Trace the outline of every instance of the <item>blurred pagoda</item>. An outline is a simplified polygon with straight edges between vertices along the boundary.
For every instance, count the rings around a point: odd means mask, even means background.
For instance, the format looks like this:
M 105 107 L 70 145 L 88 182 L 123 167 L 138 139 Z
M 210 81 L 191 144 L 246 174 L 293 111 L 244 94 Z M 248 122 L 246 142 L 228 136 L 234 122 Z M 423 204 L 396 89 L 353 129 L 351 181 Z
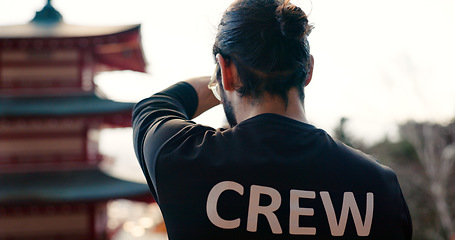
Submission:
M 145 72 L 145 62 L 142 51 L 140 33 L 140 25 L 95 27 L 65 24 L 61 14 L 48 2 L 27 25 L 0 26 L 0 239 L 12 240 L 19 239 L 73 239 L 77 240 L 110 239 L 111 235 L 107 228 L 107 202 L 119 198 L 146 201 L 152 200 L 146 185 L 116 179 L 104 173 L 99 167 L 103 157 L 98 150 L 98 132 L 104 128 L 130 127 L 132 103 L 122 103 L 109 100 L 99 94 L 94 83 L 94 75 L 100 71 L 127 70 Z

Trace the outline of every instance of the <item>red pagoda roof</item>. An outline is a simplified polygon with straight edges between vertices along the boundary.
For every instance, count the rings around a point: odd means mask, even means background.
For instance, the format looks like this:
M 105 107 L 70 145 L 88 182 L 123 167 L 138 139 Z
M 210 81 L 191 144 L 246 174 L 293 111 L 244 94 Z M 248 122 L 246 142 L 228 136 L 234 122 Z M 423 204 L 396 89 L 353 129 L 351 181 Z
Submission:
M 50 25 L 48 24 L 39 24 L 32 22 L 26 24 L 16 25 L 0 26 L 0 39 L 18 39 L 41 38 L 84 38 L 118 34 L 124 32 L 138 30 L 140 27 L 139 23 L 135 25 L 113 26 L 93 26 L 73 25 L 62 22 Z
M 117 102 L 103 98 L 93 93 L 88 93 L 82 95 L 43 97 L 0 97 L 0 119 L 46 118 L 47 119 L 59 117 L 60 118 L 74 118 L 91 119 L 100 123 L 120 127 L 131 127 L 131 112 L 135 103 L 123 102 Z
M 0 176 L 0 204 L 37 203 L 69 202 L 82 201 L 93 201 L 106 200 L 120 198 L 128 198 L 133 199 L 139 197 L 149 196 L 148 200 L 152 201 L 153 199 L 146 184 L 142 184 L 125 181 L 111 177 L 98 169 L 92 169 L 94 170 L 49 172 L 2 174 Z
M 117 102 L 102 98 L 97 95 L 92 93 L 82 95 L 50 97 L 0 97 L 0 117 L 17 117 L 48 116 L 50 117 L 82 115 L 92 114 L 99 115 L 111 113 L 128 112 L 130 113 L 135 103 Z
M 70 49 L 74 48 L 81 49 L 88 49 L 94 53 L 96 63 L 104 67 L 98 68 L 102 70 L 131 70 L 141 72 L 145 72 L 146 63 L 142 49 L 140 35 L 140 25 L 110 26 L 84 26 L 67 24 L 63 22 L 52 24 L 41 24 L 30 22 L 31 23 L 20 25 L 0 26 L 0 49 Z

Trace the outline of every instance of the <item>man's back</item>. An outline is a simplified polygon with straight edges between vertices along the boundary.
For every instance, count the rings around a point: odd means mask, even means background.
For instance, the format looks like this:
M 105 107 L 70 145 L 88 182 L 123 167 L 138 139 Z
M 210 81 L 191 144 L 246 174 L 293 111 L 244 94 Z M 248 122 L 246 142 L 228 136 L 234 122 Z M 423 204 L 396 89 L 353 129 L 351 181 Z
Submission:
M 379 164 L 373 159 L 334 140 L 324 132 L 308 124 L 304 106 L 305 88 L 312 80 L 315 59 L 310 52 L 308 37 L 313 28 L 303 10 L 288 0 L 236 0 L 227 9 L 220 21 L 212 50 L 212 54 L 216 65 L 213 76 L 190 79 L 175 85 L 137 104 L 133 114 L 133 130 L 136 153 L 153 196 L 162 210 L 170 240 L 181 239 L 371 239 L 411 239 L 412 228 L 408 210 L 395 175 L 392 170 Z M 221 103 L 231 129 L 219 130 L 196 124 L 189 120 Z M 176 54 L 176 69 L 193 60 L 192 55 Z
M 163 212 L 170 239 L 190 239 L 194 238 L 229 239 L 241 237 L 245 239 L 327 239 L 333 236 L 343 239 L 355 239 L 359 236 L 368 236 L 372 239 L 410 239 L 411 225 L 408 211 L 395 175 L 392 170 L 379 164 L 373 159 L 334 140 L 323 131 L 307 124 L 274 114 L 262 114 L 242 122 L 235 127 L 227 130 L 216 130 L 186 121 L 174 120 L 164 121 L 150 131 L 144 143 L 144 156 L 147 167 L 152 168 L 155 196 Z M 163 137 L 159 135 L 173 135 Z

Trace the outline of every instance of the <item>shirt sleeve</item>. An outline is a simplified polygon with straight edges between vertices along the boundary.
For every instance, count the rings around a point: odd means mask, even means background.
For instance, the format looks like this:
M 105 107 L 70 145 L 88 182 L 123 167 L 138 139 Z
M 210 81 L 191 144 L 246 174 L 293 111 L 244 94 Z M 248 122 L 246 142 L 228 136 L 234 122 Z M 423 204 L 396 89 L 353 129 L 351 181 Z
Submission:
M 164 144 L 174 135 L 184 127 L 190 124 L 194 124 L 194 122 L 189 121 L 196 111 L 198 104 L 198 97 L 194 88 L 189 84 L 185 82 L 180 82 L 148 98 L 143 100 L 136 104 L 133 110 L 132 124 L 133 132 L 133 142 L 136 155 L 151 191 L 155 201 L 160 202 L 156 193 L 156 182 L 154 178 L 155 166 L 157 155 Z M 147 158 L 153 161 L 145 161 L 144 152 L 144 143 L 148 134 L 153 134 L 153 143 L 148 146 L 147 152 L 155 155 Z M 172 127 L 161 128 L 165 123 L 171 121 L 181 123 L 179 124 L 167 124 Z

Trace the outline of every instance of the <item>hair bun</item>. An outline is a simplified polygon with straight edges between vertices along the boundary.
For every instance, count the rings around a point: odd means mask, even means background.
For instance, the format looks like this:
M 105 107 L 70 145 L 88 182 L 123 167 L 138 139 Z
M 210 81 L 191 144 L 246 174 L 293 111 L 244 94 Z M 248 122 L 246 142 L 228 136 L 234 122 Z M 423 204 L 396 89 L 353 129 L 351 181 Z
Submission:
M 281 5 L 277 7 L 275 15 L 277 19 L 280 26 L 281 33 L 284 37 L 294 39 L 299 39 L 309 34 L 311 30 L 311 26 L 309 26 L 307 17 L 301 8 L 291 4 L 289 0 L 287 0 Z

